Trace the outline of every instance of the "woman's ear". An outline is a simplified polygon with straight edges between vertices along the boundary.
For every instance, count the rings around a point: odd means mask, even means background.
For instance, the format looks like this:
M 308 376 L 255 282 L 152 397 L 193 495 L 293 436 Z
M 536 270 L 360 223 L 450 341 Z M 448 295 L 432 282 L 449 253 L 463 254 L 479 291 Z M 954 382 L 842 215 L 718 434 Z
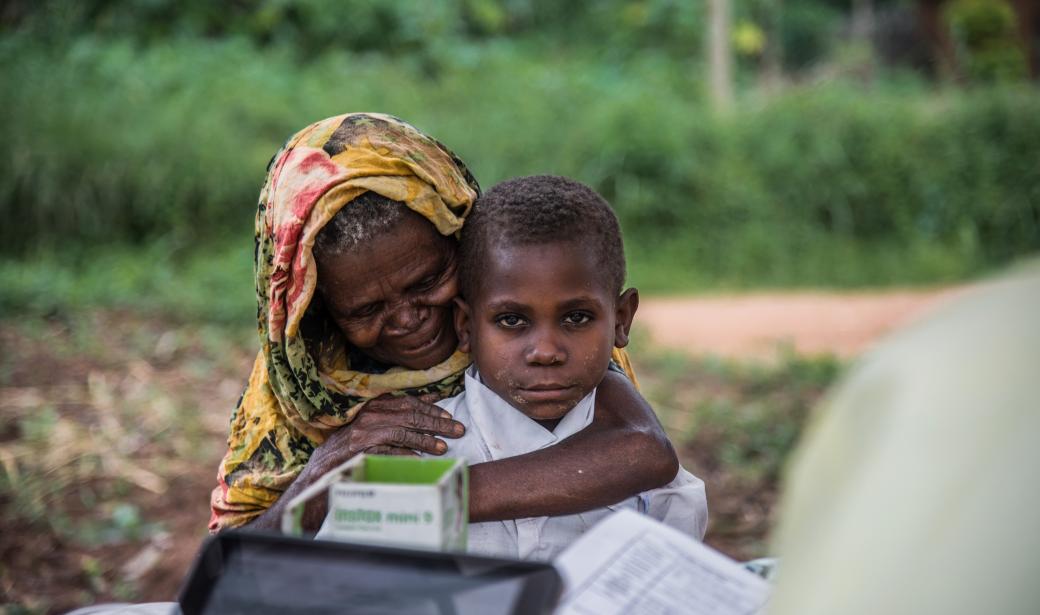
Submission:
M 614 346 L 618 348 L 623 348 L 629 344 L 629 335 L 632 323 L 639 304 L 639 297 L 637 289 L 633 288 L 629 288 L 620 295 L 616 303 L 614 342 Z
M 470 332 L 471 314 L 469 306 L 464 300 L 459 297 L 455 297 L 454 324 L 459 344 L 458 349 L 469 354 L 470 351 Z

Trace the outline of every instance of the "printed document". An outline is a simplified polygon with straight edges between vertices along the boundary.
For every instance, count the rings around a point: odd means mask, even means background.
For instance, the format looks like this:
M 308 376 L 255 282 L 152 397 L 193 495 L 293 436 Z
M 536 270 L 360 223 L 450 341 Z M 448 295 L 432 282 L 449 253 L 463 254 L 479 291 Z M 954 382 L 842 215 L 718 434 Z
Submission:
M 561 554 L 554 563 L 564 580 L 565 593 L 556 612 L 561 615 L 679 615 L 753 615 L 760 612 L 768 598 L 770 584 L 729 558 L 685 535 L 648 517 L 624 509 L 601 522 Z

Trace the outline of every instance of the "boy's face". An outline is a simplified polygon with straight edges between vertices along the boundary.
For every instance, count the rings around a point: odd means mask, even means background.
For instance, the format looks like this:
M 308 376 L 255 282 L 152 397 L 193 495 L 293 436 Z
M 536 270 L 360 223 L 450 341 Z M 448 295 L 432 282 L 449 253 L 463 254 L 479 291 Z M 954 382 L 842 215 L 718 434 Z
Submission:
M 609 287 L 608 276 L 599 265 L 594 251 L 577 242 L 560 242 L 538 245 L 491 248 L 478 288 L 473 289 L 467 301 L 460 300 L 455 315 L 461 350 L 470 352 L 485 384 L 498 395 L 532 419 L 543 421 L 559 419 L 600 383 L 606 372 L 613 348 L 627 345 L 630 326 L 638 303 L 638 293 L 631 288 L 617 298 Z

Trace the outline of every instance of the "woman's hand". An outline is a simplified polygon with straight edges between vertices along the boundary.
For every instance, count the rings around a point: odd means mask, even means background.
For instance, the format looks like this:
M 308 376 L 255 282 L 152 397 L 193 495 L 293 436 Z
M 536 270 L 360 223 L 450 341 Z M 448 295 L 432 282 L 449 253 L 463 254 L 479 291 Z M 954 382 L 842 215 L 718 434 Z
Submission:
M 432 399 L 406 396 L 394 397 L 385 395 L 367 402 L 352 422 L 336 431 L 314 451 L 298 481 L 308 475 L 314 480 L 360 453 L 396 455 L 412 455 L 423 453 L 438 455 L 443 454 L 447 447 L 444 441 L 434 436 L 457 438 L 464 434 L 465 428 L 462 424 L 452 419 L 450 413 L 432 404 Z
M 446 443 L 436 436 L 459 438 L 465 433 L 465 426 L 452 419 L 450 413 L 434 405 L 432 397 L 391 396 L 385 395 L 367 402 L 352 422 L 332 433 L 327 440 L 315 449 L 300 475 L 269 509 L 246 526 L 252 529 L 277 530 L 280 526 L 282 513 L 288 502 L 322 476 L 360 453 L 402 455 L 425 453 L 440 455 L 446 451 Z M 319 497 L 308 502 L 303 518 L 303 529 L 316 532 L 327 513 L 327 500 Z

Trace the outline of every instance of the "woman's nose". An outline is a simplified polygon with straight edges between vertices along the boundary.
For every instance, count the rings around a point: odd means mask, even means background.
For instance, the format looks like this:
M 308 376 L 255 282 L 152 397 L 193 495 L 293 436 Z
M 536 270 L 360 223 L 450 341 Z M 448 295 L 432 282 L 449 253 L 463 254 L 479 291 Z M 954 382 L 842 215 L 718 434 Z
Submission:
M 568 355 L 565 348 L 560 344 L 550 335 L 540 335 L 534 339 L 532 344 L 526 350 L 526 360 L 529 365 L 547 366 L 556 365 L 561 365 L 566 362 Z
M 386 326 L 393 332 L 408 333 L 418 329 L 424 320 L 425 316 L 425 311 L 424 306 L 419 306 L 408 303 L 401 303 L 393 308 L 386 322 Z

